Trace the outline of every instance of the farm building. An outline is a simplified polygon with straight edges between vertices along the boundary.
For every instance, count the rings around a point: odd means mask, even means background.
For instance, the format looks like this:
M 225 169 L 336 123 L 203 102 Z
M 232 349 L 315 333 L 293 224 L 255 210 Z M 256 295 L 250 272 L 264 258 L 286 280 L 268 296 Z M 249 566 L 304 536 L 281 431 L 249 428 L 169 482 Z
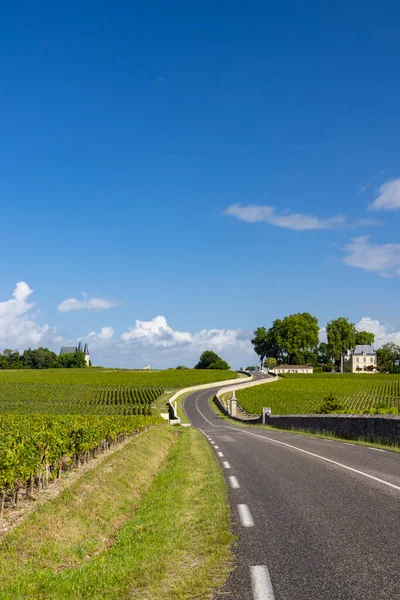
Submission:
M 358 373 L 362 372 L 367 373 L 373 373 L 377 371 L 377 359 L 376 352 L 372 345 L 358 345 L 352 350 L 348 350 L 346 355 L 344 357 L 344 372 Z
M 313 366 L 311 365 L 279 365 L 275 367 L 270 371 L 276 374 L 283 373 L 313 373 Z
M 79 342 L 78 346 L 64 346 L 61 348 L 60 355 L 63 354 L 70 354 L 70 353 L 74 354 L 78 351 L 83 351 L 85 355 L 85 358 L 87 366 L 91 365 L 90 364 L 90 355 L 87 342 L 84 347 L 85 348 L 82 348 L 82 344 L 83 343 Z

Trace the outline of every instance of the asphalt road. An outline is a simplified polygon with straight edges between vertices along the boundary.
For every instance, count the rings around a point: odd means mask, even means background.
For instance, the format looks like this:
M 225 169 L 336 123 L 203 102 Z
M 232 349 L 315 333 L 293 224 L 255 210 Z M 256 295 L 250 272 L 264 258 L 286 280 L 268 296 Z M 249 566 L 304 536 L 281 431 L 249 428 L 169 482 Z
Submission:
M 245 427 L 228 424 L 210 408 L 209 403 L 213 390 L 206 390 L 189 394 L 183 406 L 191 423 L 202 431 L 212 445 L 227 482 L 231 507 L 233 532 L 239 537 L 235 546 L 236 568 L 215 598 L 219 600 L 368 600 L 400 600 L 400 454 L 355 445 L 263 429 L 255 426 Z

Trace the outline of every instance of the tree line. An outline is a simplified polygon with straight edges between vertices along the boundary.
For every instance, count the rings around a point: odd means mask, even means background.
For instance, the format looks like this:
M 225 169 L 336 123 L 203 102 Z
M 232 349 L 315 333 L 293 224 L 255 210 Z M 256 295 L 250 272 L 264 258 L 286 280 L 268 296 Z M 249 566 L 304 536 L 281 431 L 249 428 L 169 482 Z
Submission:
M 61 368 L 83 368 L 87 366 L 84 353 L 80 350 L 74 353 L 67 353 L 59 356 L 47 348 L 40 347 L 33 350 L 30 348 L 21 353 L 17 350 L 5 349 L 0 356 L 0 369 L 38 369 Z
M 262 365 L 272 368 L 278 364 L 308 365 L 319 366 L 324 370 L 329 371 L 340 368 L 342 357 L 348 350 L 354 349 L 356 345 L 366 345 L 373 344 L 376 336 L 370 332 L 357 330 L 355 325 L 343 316 L 332 320 L 326 325 L 327 342 L 320 342 L 318 319 L 307 312 L 291 314 L 283 319 L 276 319 L 270 328 L 258 327 L 254 332 L 254 337 L 251 341 Z M 377 352 L 377 360 L 379 370 L 392 373 L 400 372 L 400 346 L 391 342 L 382 346 Z

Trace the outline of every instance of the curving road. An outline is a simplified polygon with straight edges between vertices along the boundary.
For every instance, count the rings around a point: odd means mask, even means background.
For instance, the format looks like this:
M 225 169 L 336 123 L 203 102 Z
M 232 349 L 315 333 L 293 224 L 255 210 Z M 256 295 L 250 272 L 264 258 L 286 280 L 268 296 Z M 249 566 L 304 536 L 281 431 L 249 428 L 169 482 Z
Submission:
M 236 567 L 215 599 L 222 600 L 400 600 L 400 454 L 377 450 L 373 448 L 268 430 L 253 426 L 247 427 L 229 425 L 209 407 L 209 398 L 216 391 L 208 389 L 190 394 L 184 402 L 184 408 L 191 423 L 202 431 L 212 445 L 223 470 L 229 492 L 233 532 L 239 537 L 235 547 Z

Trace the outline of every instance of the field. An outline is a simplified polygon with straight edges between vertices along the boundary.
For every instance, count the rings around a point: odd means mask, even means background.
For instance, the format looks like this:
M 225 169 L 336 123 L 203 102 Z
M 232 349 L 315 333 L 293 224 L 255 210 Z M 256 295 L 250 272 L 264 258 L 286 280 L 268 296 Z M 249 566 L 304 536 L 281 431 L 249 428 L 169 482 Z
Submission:
M 0 414 L 34 414 L 38 413 L 43 414 L 118 415 L 152 415 L 152 404 L 160 397 L 164 390 L 159 387 L 130 387 L 126 386 L 110 387 L 105 387 L 90 385 L 68 385 L 32 383 L 0 383 Z
M 21 414 L 63 414 L 152 415 L 152 404 L 167 390 L 192 386 L 221 380 L 234 379 L 237 374 L 231 371 L 203 370 L 129 371 L 110 371 L 75 369 L 53 369 L 51 370 L 30 370 L 0 371 L 0 414 L 16 413 Z
M 165 390 L 235 378 L 236 374 L 230 371 L 173 370 L 148 372 L 67 369 L 0 371 L 0 513 L 5 502 L 17 503 L 19 490 L 24 489 L 28 496 L 59 474 L 62 469 L 77 466 L 86 458 L 103 450 L 116 440 L 120 440 L 150 425 L 162 422 L 152 408 L 157 399 L 161 397 Z
M 271 408 L 273 414 L 312 414 L 319 410 L 325 398 L 331 395 L 342 405 L 346 411 L 357 413 L 370 410 L 383 404 L 398 409 L 400 404 L 400 375 L 356 374 L 293 374 L 287 375 L 279 381 L 238 391 L 236 395 L 241 406 L 251 414 L 261 414 L 263 406 Z
M 75 369 L 55 369 L 33 370 L 25 370 L 0 370 L 0 384 L 5 383 L 37 383 L 59 385 L 92 385 L 100 387 L 116 387 L 120 386 L 135 387 L 158 387 L 166 389 L 175 389 L 237 378 L 237 373 L 232 371 L 202 370 L 189 369 L 185 370 L 141 371 L 115 370 Z

